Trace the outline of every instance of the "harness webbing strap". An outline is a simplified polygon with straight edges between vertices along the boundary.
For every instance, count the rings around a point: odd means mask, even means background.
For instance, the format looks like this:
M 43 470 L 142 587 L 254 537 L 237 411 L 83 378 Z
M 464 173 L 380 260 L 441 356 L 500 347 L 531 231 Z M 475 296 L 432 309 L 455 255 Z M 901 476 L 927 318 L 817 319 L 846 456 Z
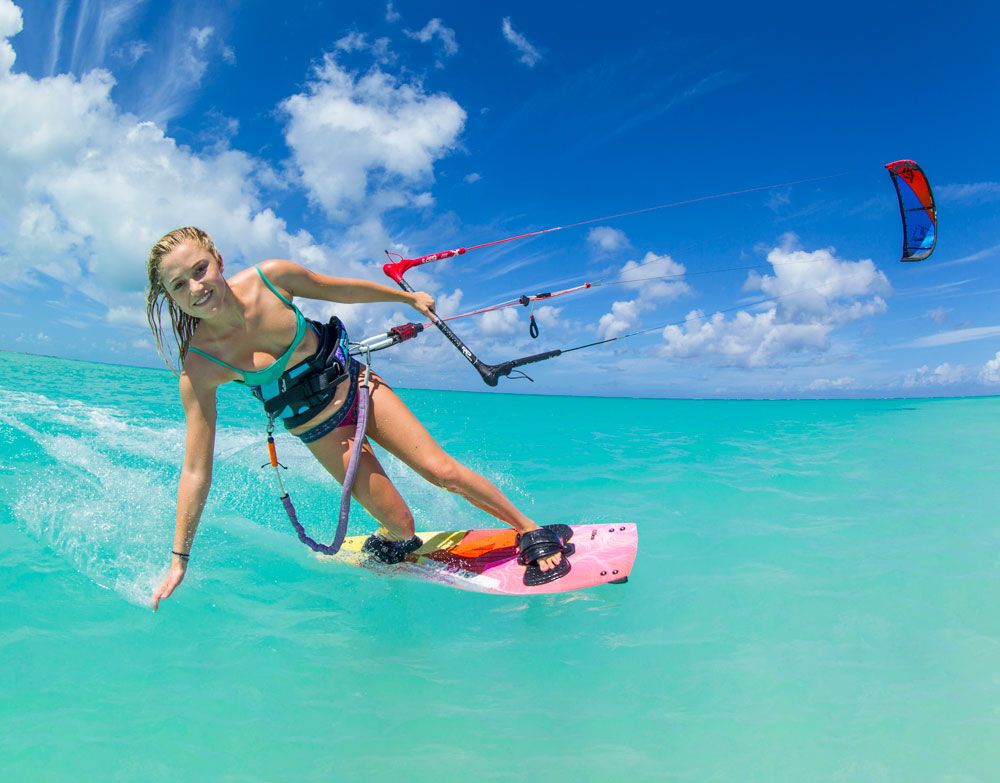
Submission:
M 369 410 L 370 390 L 370 367 L 366 364 L 363 386 L 358 390 L 357 407 L 357 423 L 349 461 L 342 487 L 342 492 L 337 529 L 332 543 L 328 545 L 323 544 L 310 537 L 298 519 L 296 510 L 288 494 L 285 490 L 278 470 L 280 466 L 273 451 L 273 438 L 269 435 L 269 449 L 272 455 L 271 464 L 275 469 L 280 492 L 280 499 L 288 517 L 300 540 L 312 550 L 325 555 L 334 555 L 339 551 L 346 536 L 351 504 L 353 486 L 358 470 L 366 429 Z

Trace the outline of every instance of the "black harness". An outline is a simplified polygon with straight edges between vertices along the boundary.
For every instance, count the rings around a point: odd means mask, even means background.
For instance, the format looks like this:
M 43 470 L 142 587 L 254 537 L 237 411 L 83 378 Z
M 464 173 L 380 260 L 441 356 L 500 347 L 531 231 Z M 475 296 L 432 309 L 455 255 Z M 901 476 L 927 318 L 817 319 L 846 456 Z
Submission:
M 350 363 L 348 334 L 341 321 L 334 315 L 326 325 L 309 320 L 318 335 L 319 345 L 315 353 L 304 362 L 309 364 L 309 369 L 296 373 L 301 363 L 285 372 L 277 381 L 277 393 L 266 398 L 260 386 L 251 387 L 252 392 L 264 405 L 266 413 L 272 420 L 280 416 L 286 428 L 292 428 L 305 423 L 314 417 L 332 400 L 338 385 L 350 376 Z M 286 409 L 293 413 L 282 416 Z

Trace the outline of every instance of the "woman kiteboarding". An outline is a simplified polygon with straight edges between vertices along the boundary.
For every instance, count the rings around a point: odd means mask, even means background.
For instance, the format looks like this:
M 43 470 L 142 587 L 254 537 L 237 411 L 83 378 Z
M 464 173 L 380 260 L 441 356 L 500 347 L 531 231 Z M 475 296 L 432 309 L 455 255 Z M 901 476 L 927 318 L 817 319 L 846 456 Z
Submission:
M 223 260 L 207 232 L 187 226 L 167 233 L 152 247 L 148 259 L 147 317 L 157 346 L 169 366 L 161 317 L 166 307 L 180 365 L 180 394 L 186 418 L 185 454 L 179 484 L 172 558 L 168 573 L 153 595 L 153 609 L 173 593 L 185 576 L 194 537 L 211 485 L 217 409 L 216 388 L 232 380 L 246 385 L 263 404 L 271 422 L 280 417 L 289 433 L 301 439 L 323 467 L 341 483 L 347 480 L 354 498 L 379 522 L 378 530 L 365 541 L 364 551 L 384 563 L 398 563 L 420 546 L 411 512 L 367 442 L 370 438 L 433 484 L 454 492 L 518 531 L 519 560 L 526 565 L 525 584 L 541 584 L 564 576 L 569 570 L 569 548 L 557 530 L 562 526 L 541 527 L 521 512 L 492 482 L 458 462 L 441 448 L 405 404 L 381 378 L 351 356 L 346 330 L 335 316 L 326 324 L 307 320 L 293 302 L 294 296 L 343 303 L 398 302 L 408 304 L 428 318 L 435 312 L 431 295 L 394 289 L 365 280 L 329 277 L 286 260 L 270 259 L 225 279 Z M 357 432 L 358 412 L 367 400 L 363 432 Z M 290 510 L 289 515 L 304 541 L 311 542 Z

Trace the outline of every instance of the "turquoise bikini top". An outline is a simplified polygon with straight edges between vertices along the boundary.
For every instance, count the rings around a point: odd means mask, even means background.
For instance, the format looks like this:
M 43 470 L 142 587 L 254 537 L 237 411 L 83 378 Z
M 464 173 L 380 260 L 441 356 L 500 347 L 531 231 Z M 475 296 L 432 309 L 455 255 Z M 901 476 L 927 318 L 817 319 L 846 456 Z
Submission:
M 189 350 L 242 375 L 242 380 L 236 380 L 251 386 L 263 386 L 277 381 L 284 373 L 290 358 L 305 336 L 307 328 L 307 322 L 301 311 L 272 284 L 257 265 L 256 270 L 261 279 L 272 292 L 287 306 L 294 311 L 296 319 L 296 332 L 292 342 L 285 352 L 269 366 L 259 371 L 247 371 L 232 365 L 196 347 L 190 347 Z

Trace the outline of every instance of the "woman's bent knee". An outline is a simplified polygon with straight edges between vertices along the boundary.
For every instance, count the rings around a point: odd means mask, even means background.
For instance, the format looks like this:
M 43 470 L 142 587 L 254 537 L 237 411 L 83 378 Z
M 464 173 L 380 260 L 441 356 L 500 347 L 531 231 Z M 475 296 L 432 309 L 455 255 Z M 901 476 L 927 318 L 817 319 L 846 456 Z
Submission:
M 425 475 L 430 482 L 451 492 L 459 492 L 462 486 L 462 474 L 466 469 L 453 458 L 449 457 L 433 463 Z

